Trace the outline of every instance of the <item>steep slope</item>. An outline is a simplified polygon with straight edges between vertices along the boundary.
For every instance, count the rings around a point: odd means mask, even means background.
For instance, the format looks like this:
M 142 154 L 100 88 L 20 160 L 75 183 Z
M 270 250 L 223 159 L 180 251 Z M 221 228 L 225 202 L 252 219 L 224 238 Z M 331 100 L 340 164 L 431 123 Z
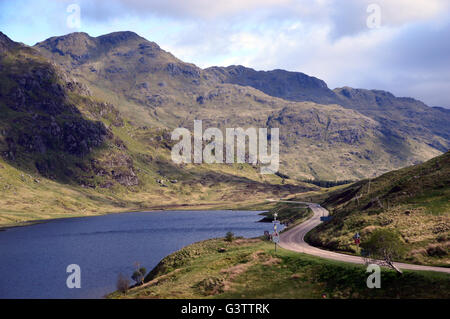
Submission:
M 436 149 L 442 152 L 446 152 L 450 147 L 450 127 L 448 124 L 450 121 L 450 110 L 429 107 L 422 102 L 412 98 L 402 97 L 396 97 L 389 92 L 378 90 L 355 89 L 347 87 L 335 89 L 334 91 L 341 100 L 339 104 L 358 111 L 376 120 L 382 124 L 384 130 L 390 131 L 394 135 L 398 135 L 403 136 L 408 135 L 419 141 L 427 143 Z
M 112 106 L 97 103 L 89 97 L 90 93 L 86 87 L 72 79 L 42 57 L 33 49 L 18 44 L 2 51 L 0 56 L 1 62 L 0 80 L 2 84 L 0 93 L 1 101 L 0 105 L 2 116 L 0 120 L 2 131 L 1 145 L 5 152 L 4 156 L 11 164 L 24 169 L 33 169 L 33 165 L 43 175 L 57 179 L 70 175 L 70 168 L 69 162 L 90 154 L 94 148 L 99 148 L 112 139 L 112 134 L 101 121 L 94 119 L 100 113 L 116 125 L 124 125 Z M 67 170 L 64 174 L 61 170 Z
M 340 106 L 323 104 L 333 103 L 338 95 L 327 88 L 323 81 L 300 74 L 278 70 L 265 74 L 240 67 L 229 67 L 226 72 L 219 68 L 202 70 L 194 65 L 182 62 L 152 42 L 146 40 L 131 32 L 118 32 L 95 38 L 83 33 L 76 33 L 48 39 L 34 46 L 45 56 L 56 62 L 79 81 L 90 87 L 93 95 L 115 105 L 123 115 L 139 126 L 156 126 L 170 129 L 181 126 L 191 128 L 195 119 L 204 119 L 205 126 L 228 127 L 281 127 L 281 172 L 294 178 L 305 179 L 346 180 L 378 175 L 391 170 L 426 160 L 439 154 L 446 145 L 447 141 L 432 134 L 428 137 L 420 138 L 413 134 L 405 134 L 360 112 Z M 287 101 L 287 98 L 312 101 L 308 102 Z M 230 80 L 230 73 L 238 74 Z M 261 73 L 264 79 L 258 83 Z M 444 146 L 438 149 L 434 145 Z
M 327 194 L 322 204 L 332 212 L 333 219 L 325 223 L 310 233 L 310 239 L 313 243 L 333 249 L 352 251 L 356 250 L 351 238 L 357 231 L 364 237 L 378 227 L 392 228 L 399 231 L 410 250 L 408 261 L 450 266 L 450 200 L 450 151 L 422 164 L 387 173 L 375 179 L 361 181 Z

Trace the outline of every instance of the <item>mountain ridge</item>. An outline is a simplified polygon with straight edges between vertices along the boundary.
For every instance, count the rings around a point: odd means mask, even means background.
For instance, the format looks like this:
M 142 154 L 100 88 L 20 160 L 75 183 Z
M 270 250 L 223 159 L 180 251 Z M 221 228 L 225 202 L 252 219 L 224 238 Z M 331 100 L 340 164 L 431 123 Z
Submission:
M 281 172 L 295 178 L 308 179 L 348 180 L 378 175 L 389 170 L 424 161 L 448 149 L 450 133 L 446 124 L 447 112 L 429 107 L 422 103 L 419 108 L 413 99 L 397 99 L 389 92 L 353 89 L 345 87 L 336 92 L 329 89 L 324 81 L 305 74 L 281 70 L 269 71 L 257 71 L 240 66 L 224 68 L 217 67 L 202 69 L 192 64 L 183 62 L 151 42 L 128 30 L 91 38 L 87 33 L 74 33 L 59 37 L 53 37 L 38 43 L 32 48 L 49 61 L 56 64 L 90 92 L 91 96 L 116 106 L 119 112 L 137 126 L 150 126 L 170 129 L 181 126 L 192 128 L 193 119 L 203 119 L 207 124 L 221 128 L 233 126 L 281 127 Z M 276 81 L 281 76 L 295 79 L 292 84 L 294 88 L 305 88 L 306 93 L 292 88 L 292 92 L 300 92 L 306 100 L 301 102 L 269 95 L 260 90 L 267 79 Z M 315 103 L 312 97 L 315 90 L 327 92 L 323 99 L 336 98 L 349 100 L 348 105 Z M 235 73 L 246 75 L 238 81 L 226 79 Z M 435 110 L 440 116 L 420 114 L 422 110 Z M 286 87 L 291 81 L 281 81 L 275 88 Z M 246 86 L 229 82 L 236 82 L 249 81 Z M 260 85 L 252 85 L 256 80 Z M 366 101 L 367 107 L 360 101 Z M 407 117 L 412 114 L 414 119 Z
M 330 90 L 324 81 L 303 73 L 280 70 L 268 71 L 257 71 L 242 66 L 214 67 L 202 69 L 192 64 L 181 61 L 155 44 L 131 32 L 116 32 L 95 38 L 83 33 L 82 37 L 94 46 L 80 53 L 89 53 L 81 58 L 79 53 L 74 60 L 70 54 L 74 49 L 70 37 L 78 38 L 78 34 L 45 40 L 35 46 L 44 56 L 58 63 L 74 76 L 91 88 L 95 94 L 118 106 L 120 111 L 133 121 L 142 125 L 152 124 L 170 128 L 184 126 L 191 128 L 194 118 L 202 119 L 212 125 L 222 128 L 228 125 L 239 126 L 264 126 L 270 121 L 272 125 L 281 125 L 282 129 L 282 152 L 288 154 L 282 164 L 283 173 L 305 179 L 356 179 L 380 174 L 389 170 L 426 160 L 448 149 L 450 142 L 450 129 L 446 126 L 447 113 L 433 109 L 413 99 L 397 98 L 387 91 L 355 89 L 347 87 Z M 300 164 L 293 153 L 313 144 L 323 145 L 309 150 L 323 161 L 304 156 Z M 302 119 L 297 116 L 297 121 L 305 124 L 303 128 L 293 123 L 289 127 L 282 126 L 283 118 L 292 113 L 299 112 L 307 117 Z M 357 144 L 353 145 L 348 137 L 351 131 L 358 132 Z M 366 127 L 367 117 L 374 121 L 371 129 L 355 129 L 358 125 L 362 128 Z M 349 167 L 348 159 L 356 163 L 363 162 L 363 166 L 357 169 Z M 58 50 L 63 49 L 70 55 L 65 56 L 52 52 L 55 45 Z M 342 121 L 341 115 L 355 121 Z M 308 128 L 318 132 L 312 135 L 307 132 Z M 375 153 L 379 155 L 380 160 L 374 160 Z M 311 113 L 302 111 L 306 109 L 315 110 Z M 307 140 L 293 139 L 294 135 Z M 338 164 L 328 168 L 329 162 Z M 334 132 L 328 132 L 328 128 L 334 128 Z M 339 155 L 336 150 L 348 155 Z M 336 139 L 333 134 L 341 135 Z M 335 155 L 327 155 L 331 151 Z M 105 49 L 103 43 L 108 44 Z

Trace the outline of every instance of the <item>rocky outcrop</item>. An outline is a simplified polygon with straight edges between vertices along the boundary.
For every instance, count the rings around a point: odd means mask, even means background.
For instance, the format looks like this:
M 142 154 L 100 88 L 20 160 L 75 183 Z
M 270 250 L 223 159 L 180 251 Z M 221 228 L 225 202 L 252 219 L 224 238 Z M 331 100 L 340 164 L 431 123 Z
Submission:
M 129 155 L 119 153 L 127 150 L 123 142 L 118 138 L 102 122 L 107 121 L 113 126 L 120 127 L 124 125 L 124 121 L 114 105 L 91 98 L 91 92 L 86 85 L 76 80 L 54 64 L 44 60 L 36 50 L 20 45 L 17 52 L 8 52 L 9 63 L 4 63 L 0 56 L 0 77 L 9 84 L 0 89 L 0 105 L 2 109 L 0 147 L 3 157 L 13 165 L 23 163 L 28 167 L 34 166 L 39 174 L 53 179 L 76 180 L 86 186 L 91 177 L 87 173 L 94 171 L 101 175 L 107 170 L 107 177 L 101 184 L 116 183 L 126 186 L 137 185 L 139 180 L 134 172 L 133 162 Z M 107 147 L 109 142 L 118 151 L 112 152 L 102 168 L 98 163 L 87 167 L 83 162 L 90 158 L 93 151 L 102 147 Z M 21 50 L 27 50 L 27 57 L 21 55 Z M 78 162 L 79 168 L 73 163 Z M 94 182 L 90 186 L 97 186 Z
M 350 145 L 358 145 L 365 138 L 367 138 L 376 131 L 377 123 L 369 118 L 359 117 L 356 123 L 351 113 L 328 112 L 320 109 L 297 109 L 290 107 L 286 107 L 279 112 L 272 115 L 268 118 L 267 125 L 270 127 L 279 127 L 281 131 L 280 134 L 280 140 L 288 146 L 294 145 L 296 139 L 306 139 L 318 143 L 323 142 L 328 144 L 343 143 Z
M 125 153 L 110 153 L 105 159 L 101 160 L 92 160 L 91 163 L 93 171 L 97 177 L 103 177 L 103 181 L 100 183 L 100 187 L 109 188 L 113 185 L 113 181 L 114 181 L 123 186 L 135 186 L 139 184 L 139 180 L 134 167 L 133 161 L 131 157 Z
M 226 67 L 210 67 L 205 70 L 210 77 L 214 78 L 223 83 L 228 83 L 237 84 L 243 86 L 251 86 L 269 95 L 295 101 L 311 101 L 323 104 L 331 104 L 337 102 L 336 94 L 328 88 L 325 82 L 317 78 L 309 76 L 300 72 L 291 72 L 283 70 L 263 71 L 259 71 L 239 65 L 233 65 Z

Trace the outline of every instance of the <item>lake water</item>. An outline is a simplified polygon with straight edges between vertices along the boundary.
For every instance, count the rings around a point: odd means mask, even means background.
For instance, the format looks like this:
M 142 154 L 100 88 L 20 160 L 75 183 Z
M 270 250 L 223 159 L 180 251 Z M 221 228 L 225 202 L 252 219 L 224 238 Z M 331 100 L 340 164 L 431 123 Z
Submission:
M 263 235 L 264 231 L 272 228 L 272 224 L 257 222 L 263 217 L 254 211 L 164 211 L 115 214 L 92 217 L 61 219 L 24 227 L 12 228 L 0 232 L 0 298 L 100 298 L 114 290 L 119 272 L 130 276 L 135 268 L 134 263 L 138 262 L 149 271 L 165 256 L 191 243 L 211 238 L 224 237 L 227 231 L 232 231 L 236 236 L 253 237 Z M 81 288 L 67 289 L 66 280 L 70 274 L 66 272 L 66 267 L 71 264 L 78 264 L 81 269 Z

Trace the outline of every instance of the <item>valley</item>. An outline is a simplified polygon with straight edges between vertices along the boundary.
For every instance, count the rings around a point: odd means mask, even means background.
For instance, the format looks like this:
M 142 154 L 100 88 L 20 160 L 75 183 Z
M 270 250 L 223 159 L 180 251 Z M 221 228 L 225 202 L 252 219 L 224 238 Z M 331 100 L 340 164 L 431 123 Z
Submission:
M 408 251 L 400 262 L 449 268 L 449 179 L 450 113 L 447 109 L 432 107 L 412 98 L 396 97 L 390 92 L 343 87 L 331 90 L 324 81 L 301 73 L 281 70 L 259 71 L 240 66 L 200 68 L 180 60 L 157 45 L 132 32 L 116 32 L 97 37 L 76 33 L 50 38 L 32 46 L 16 43 L 0 32 L 0 228 L 35 224 L 74 222 L 79 219 L 59 219 L 128 212 L 132 219 L 136 212 L 158 216 L 158 211 L 176 211 L 200 215 L 222 210 L 264 211 L 262 219 L 271 222 L 276 211 L 281 222 L 290 230 L 314 215 L 296 201 L 318 203 L 330 211 L 331 219 L 301 234 L 309 244 L 330 251 L 360 256 L 360 251 L 351 238 L 360 231 L 363 241 L 378 229 L 395 230 Z M 225 235 L 225 227 L 189 241 L 175 244 L 150 261 L 153 269 L 147 276 L 143 286 L 133 288 L 127 293 L 113 292 L 110 298 L 274 298 L 274 287 L 282 285 L 286 288 L 281 298 L 317 298 L 324 294 L 333 298 L 436 298 L 432 288 L 437 285 L 446 293 L 449 279 L 445 275 L 407 270 L 400 279 L 389 270 L 383 270 L 384 279 L 391 287 L 381 293 L 363 288 L 364 267 L 344 263 L 284 250 L 273 252 L 271 244 L 258 237 L 268 224 L 252 223 L 257 232 L 248 232 L 252 239 L 240 238 L 227 242 L 218 238 L 191 244 L 195 241 Z M 230 128 L 249 132 L 267 128 L 267 142 L 279 142 L 279 169 L 271 174 L 260 174 L 268 161 L 254 159 L 246 139 L 238 140 L 236 152 L 223 154 L 226 163 L 204 163 L 190 156 L 201 152 L 209 138 L 199 142 L 194 135 L 212 127 L 219 129 L 223 137 Z M 178 127 L 193 133 L 194 147 L 185 154 L 191 161 L 174 161 L 172 152 L 178 141 L 171 136 Z M 275 274 L 278 279 L 266 282 L 257 279 Z M 415 291 L 407 288 L 418 281 L 420 285 Z M 109 291 L 113 291 L 111 276 L 117 274 L 109 273 Z M 101 217 L 120 218 L 127 213 Z M 274 129 L 279 130 L 279 136 L 271 135 Z M 343 275 L 344 281 L 332 280 Z M 195 127 L 201 119 L 203 128 Z
M 94 38 L 85 33 L 75 33 L 48 39 L 31 47 L 13 41 L 4 34 L 0 34 L 0 109 L 2 116 L 0 120 L 0 181 L 2 213 L 0 219 L 1 225 L 15 225 L 29 220 L 149 209 L 153 207 L 179 207 L 183 205 L 203 207 L 231 207 L 256 205 L 268 197 L 279 197 L 320 189 L 304 180 L 329 181 L 357 180 L 377 176 L 390 170 L 421 162 L 438 155 L 448 148 L 450 114 L 444 109 L 431 108 L 416 100 L 396 97 L 385 92 L 346 88 L 332 91 L 320 80 L 301 73 L 281 71 L 259 72 L 243 67 L 214 68 L 202 69 L 178 59 L 157 45 L 131 32 L 117 32 Z M 174 142 L 170 140 L 170 132 L 177 127 L 193 129 L 194 119 L 200 119 L 209 127 L 267 127 L 280 129 L 280 175 L 259 175 L 260 164 L 173 164 L 169 154 Z

